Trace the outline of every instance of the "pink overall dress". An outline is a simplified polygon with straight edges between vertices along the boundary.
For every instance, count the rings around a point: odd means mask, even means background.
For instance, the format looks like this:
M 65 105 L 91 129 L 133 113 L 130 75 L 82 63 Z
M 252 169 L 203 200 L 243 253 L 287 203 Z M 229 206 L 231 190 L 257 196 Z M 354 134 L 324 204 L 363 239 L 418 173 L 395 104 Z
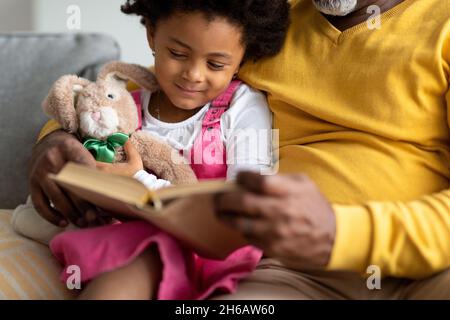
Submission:
M 151 245 L 155 244 L 158 249 L 163 266 L 162 277 L 156 297 L 161 300 L 185 300 L 204 299 L 215 293 L 231 293 L 235 291 L 239 280 L 244 278 L 255 269 L 262 255 L 261 251 L 251 246 L 241 248 L 232 253 L 224 260 L 213 260 L 200 257 L 184 247 L 170 235 L 150 224 L 144 221 L 134 221 L 99 227 L 65 232 L 55 237 L 50 244 L 51 251 L 64 267 L 60 279 L 65 282 L 71 274 L 67 272 L 67 268 L 72 265 L 80 266 L 81 273 L 81 281 L 85 283 L 93 279 L 102 273 L 114 270 L 131 262 Z M 230 105 L 233 95 L 241 82 L 232 81 L 226 92 L 214 100 L 203 119 L 201 133 L 196 139 L 190 153 L 193 169 L 199 179 L 225 178 L 227 170 L 225 148 L 221 140 L 220 118 Z M 133 94 L 140 109 L 140 94 Z

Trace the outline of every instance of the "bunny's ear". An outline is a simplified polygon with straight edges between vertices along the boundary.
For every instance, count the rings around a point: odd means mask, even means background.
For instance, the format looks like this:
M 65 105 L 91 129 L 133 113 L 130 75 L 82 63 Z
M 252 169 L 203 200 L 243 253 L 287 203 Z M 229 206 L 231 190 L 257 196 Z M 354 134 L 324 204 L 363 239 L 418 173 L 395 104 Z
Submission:
M 131 64 L 118 61 L 114 61 L 105 65 L 101 70 L 98 77 L 99 80 L 114 81 L 119 83 L 125 87 L 128 81 L 132 81 L 141 87 L 153 92 L 158 89 L 158 85 L 155 77 L 153 73 L 149 70 L 141 66 L 135 64 Z
M 45 100 L 43 101 L 42 106 L 45 113 L 56 120 L 61 125 L 63 129 L 71 133 L 75 133 L 78 129 L 78 121 L 75 108 L 75 102 L 79 94 L 86 86 L 90 84 L 89 80 L 73 75 L 64 75 L 55 82 Z

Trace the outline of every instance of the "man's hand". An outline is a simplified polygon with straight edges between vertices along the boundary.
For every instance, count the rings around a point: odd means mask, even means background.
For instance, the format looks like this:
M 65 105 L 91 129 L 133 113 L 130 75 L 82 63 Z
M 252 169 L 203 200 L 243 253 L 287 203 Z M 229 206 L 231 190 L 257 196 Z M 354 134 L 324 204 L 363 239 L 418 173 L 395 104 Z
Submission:
M 102 162 L 97 161 L 96 164 L 97 169 L 107 173 L 115 174 L 124 176 L 133 177 L 138 171 L 143 170 L 143 162 L 141 157 L 139 153 L 133 145 L 129 139 L 124 146 L 124 150 L 126 154 L 127 158 L 126 162 L 115 163 L 113 164 Z
M 71 161 L 91 167 L 95 169 L 95 159 L 82 145 L 75 137 L 61 130 L 58 130 L 48 135 L 35 146 L 29 164 L 29 184 L 32 200 L 36 209 L 41 216 L 50 222 L 61 227 L 66 227 L 69 221 L 81 227 L 89 225 L 94 225 L 107 222 L 99 216 L 97 210 L 91 205 L 78 199 L 74 196 L 63 192 L 53 181 L 48 178 L 49 173 L 57 174 L 67 161 Z
M 336 226 L 335 217 L 333 209 L 314 183 L 307 177 L 303 175 L 285 175 L 263 176 L 253 173 L 240 173 L 237 178 L 238 182 L 246 191 L 222 194 L 216 197 L 216 205 L 219 217 L 232 226 L 242 231 L 250 243 L 262 249 L 265 255 L 279 260 L 288 267 L 300 269 L 318 269 L 326 267 L 329 261 L 334 243 Z

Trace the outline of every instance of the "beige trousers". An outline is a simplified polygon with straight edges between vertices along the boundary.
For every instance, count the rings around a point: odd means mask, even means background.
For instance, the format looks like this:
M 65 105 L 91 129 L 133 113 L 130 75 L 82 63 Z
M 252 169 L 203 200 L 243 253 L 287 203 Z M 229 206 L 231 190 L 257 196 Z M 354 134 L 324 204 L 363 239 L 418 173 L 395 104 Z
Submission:
M 246 279 L 239 284 L 237 293 L 216 296 L 212 299 L 225 300 L 275 300 L 279 299 L 288 300 L 335 299 L 362 299 L 366 300 L 375 299 L 450 299 L 450 268 L 431 277 L 420 280 L 415 280 L 395 278 L 384 278 L 380 280 L 381 288 L 370 290 L 367 285 L 367 279 L 356 273 L 344 272 L 311 271 L 305 272 L 288 269 L 273 259 L 263 259 L 255 271 Z

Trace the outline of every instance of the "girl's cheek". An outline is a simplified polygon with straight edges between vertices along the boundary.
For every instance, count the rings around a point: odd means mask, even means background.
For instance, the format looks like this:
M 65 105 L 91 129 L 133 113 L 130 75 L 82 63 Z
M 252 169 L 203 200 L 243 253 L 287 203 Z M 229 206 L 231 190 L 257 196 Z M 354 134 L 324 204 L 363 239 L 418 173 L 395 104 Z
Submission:
M 183 65 L 181 61 L 179 61 L 172 59 L 164 59 L 166 60 L 161 63 L 160 64 L 160 71 L 168 76 L 175 76 L 181 73 L 183 69 Z
M 170 80 L 169 79 L 175 76 L 173 75 L 176 74 L 177 66 L 171 61 L 167 59 L 163 59 L 159 60 L 155 60 L 155 72 L 158 82 Z
M 232 79 L 232 76 L 225 72 L 218 72 L 210 74 L 210 78 L 209 85 L 210 89 L 208 95 L 211 100 L 213 99 L 225 91 L 228 87 Z

